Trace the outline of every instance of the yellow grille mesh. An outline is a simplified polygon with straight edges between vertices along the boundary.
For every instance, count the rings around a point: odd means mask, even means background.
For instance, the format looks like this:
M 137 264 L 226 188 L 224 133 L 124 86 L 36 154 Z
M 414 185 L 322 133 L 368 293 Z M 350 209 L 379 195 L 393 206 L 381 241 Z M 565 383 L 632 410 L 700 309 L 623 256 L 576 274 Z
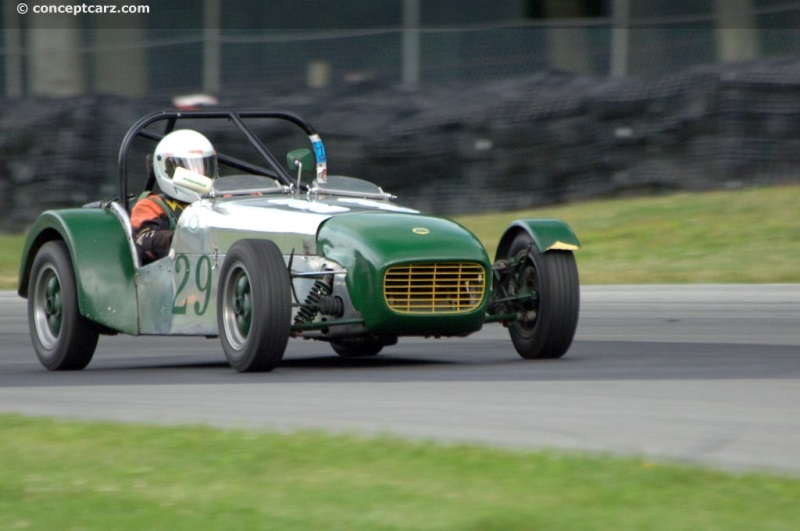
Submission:
M 430 314 L 463 313 L 471 311 L 480 306 L 484 296 L 486 283 L 484 270 L 480 263 L 462 262 L 450 263 L 422 263 L 393 266 L 387 270 L 384 279 L 384 296 L 387 304 L 394 312 L 409 314 Z

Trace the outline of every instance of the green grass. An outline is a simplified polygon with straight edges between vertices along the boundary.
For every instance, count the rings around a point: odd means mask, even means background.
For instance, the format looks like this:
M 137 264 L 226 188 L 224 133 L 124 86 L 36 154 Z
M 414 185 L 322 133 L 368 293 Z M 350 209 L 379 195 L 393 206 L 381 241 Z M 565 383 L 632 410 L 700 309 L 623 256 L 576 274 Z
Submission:
M 305 432 L 284 435 L 244 431 L 226 431 L 200 427 L 158 427 L 35 419 L 5 414 L 0 419 L 0 529 L 217 529 L 478 530 L 551 529 L 678 530 L 795 529 L 800 519 L 800 479 L 756 474 L 733 474 L 635 459 L 499 450 L 465 445 L 451 446 L 380 438 L 370 439 Z
M 0 234 L 0 289 L 16 289 L 18 282 L 18 278 L 21 255 L 25 238 L 25 235 L 14 235 Z
M 455 218 L 475 232 L 493 257 L 497 242 L 508 223 L 515 219 L 527 217 L 553 217 L 565 220 L 575 231 L 584 247 L 577 255 L 582 284 L 689 283 L 800 283 L 800 241 L 798 237 L 800 186 L 778 186 L 774 187 L 621 199 L 586 202 L 549 208 L 460 217 Z M 0 289 L 15 289 L 23 240 L 22 236 L 0 235 Z

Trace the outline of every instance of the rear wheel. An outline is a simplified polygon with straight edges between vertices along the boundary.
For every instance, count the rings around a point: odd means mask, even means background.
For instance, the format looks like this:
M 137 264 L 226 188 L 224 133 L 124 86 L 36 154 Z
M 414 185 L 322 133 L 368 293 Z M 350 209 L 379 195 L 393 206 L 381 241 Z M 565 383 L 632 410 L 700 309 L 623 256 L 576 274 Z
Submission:
M 521 231 L 513 240 L 504 258 L 517 266 L 514 273 L 505 275 L 502 280 L 507 294 L 524 298 L 519 309 L 524 318 L 509 323 L 508 328 L 513 343 L 520 356 L 526 359 L 549 359 L 562 357 L 570 347 L 577 327 L 579 308 L 579 278 L 574 255 L 567 251 L 551 251 L 543 253 L 538 249 L 529 234 Z
M 39 250 L 33 262 L 28 289 L 28 320 L 31 339 L 38 358 L 43 366 L 50 370 L 83 370 L 92 359 L 98 341 L 99 333 L 96 325 L 82 316 L 79 312 L 77 290 L 74 272 L 68 248 L 63 241 L 51 241 L 43 245 Z
M 240 240 L 231 247 L 222 266 L 217 304 L 218 327 L 222 346 L 229 364 L 239 372 L 272 371 L 282 360 L 290 336 L 291 318 L 291 297 L 290 280 L 281 252 L 273 242 L 266 240 Z

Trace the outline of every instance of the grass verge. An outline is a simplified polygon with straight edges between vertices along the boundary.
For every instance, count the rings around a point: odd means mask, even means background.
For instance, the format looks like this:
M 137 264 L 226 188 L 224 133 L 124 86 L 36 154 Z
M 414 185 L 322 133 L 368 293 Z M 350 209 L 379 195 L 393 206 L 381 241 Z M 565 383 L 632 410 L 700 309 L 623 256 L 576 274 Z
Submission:
M 20 262 L 25 236 L 17 234 L 13 235 L 5 234 L 0 234 L 0 289 L 17 289 Z
M 733 474 L 635 459 L 567 455 L 550 451 L 536 452 L 507 451 L 466 445 L 453 446 L 402 442 L 387 438 L 368 439 L 303 432 L 286 435 L 192 427 L 158 427 L 26 418 L 3 414 L 0 419 L 0 529 L 349 529 L 483 529 L 676 530 L 795 529 L 800 517 L 800 479 L 756 474 Z

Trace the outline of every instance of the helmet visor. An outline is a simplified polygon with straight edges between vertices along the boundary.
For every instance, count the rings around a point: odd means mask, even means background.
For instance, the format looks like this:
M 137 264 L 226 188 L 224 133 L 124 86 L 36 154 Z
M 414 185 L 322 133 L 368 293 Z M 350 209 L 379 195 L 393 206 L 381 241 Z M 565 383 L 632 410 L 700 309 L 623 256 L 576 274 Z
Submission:
M 193 172 L 200 174 L 213 179 L 217 177 L 218 168 L 216 155 L 201 157 L 174 157 L 176 156 L 167 157 L 165 161 L 165 167 L 166 173 L 170 178 L 174 178 L 174 172 L 177 167 L 181 167 Z

